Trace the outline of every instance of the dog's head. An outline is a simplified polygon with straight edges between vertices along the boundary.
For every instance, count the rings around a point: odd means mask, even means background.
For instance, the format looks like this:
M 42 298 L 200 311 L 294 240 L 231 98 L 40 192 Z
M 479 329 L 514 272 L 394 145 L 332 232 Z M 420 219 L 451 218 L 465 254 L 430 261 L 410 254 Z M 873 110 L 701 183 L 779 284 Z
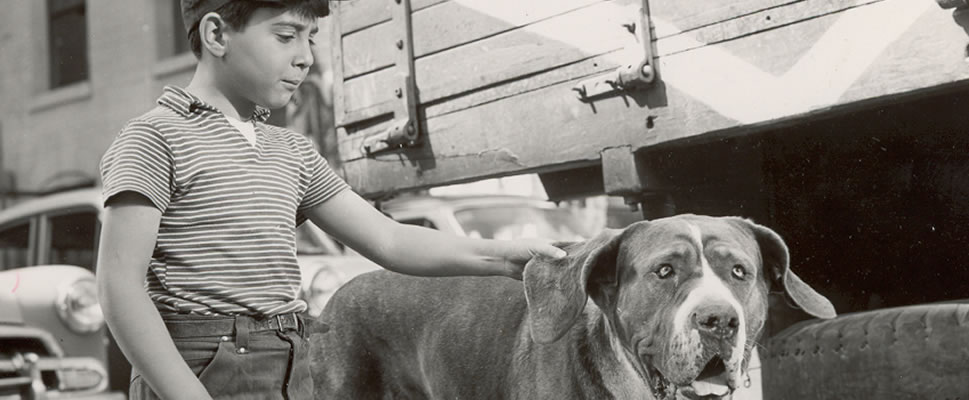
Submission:
M 740 382 L 752 348 L 760 336 L 767 317 L 767 297 L 770 290 L 784 290 L 794 303 L 813 316 L 829 319 L 836 315 L 831 303 L 807 285 L 789 269 L 788 248 L 774 231 L 744 219 L 683 215 L 674 217 L 636 223 L 623 230 L 609 230 L 588 241 L 567 246 L 568 256 L 559 260 L 535 259 L 526 266 L 524 280 L 532 338 L 539 343 L 554 342 L 570 329 L 584 309 L 588 297 L 592 298 L 621 347 L 625 357 L 657 398 L 673 398 L 677 392 L 688 397 L 715 398 L 729 396 Z

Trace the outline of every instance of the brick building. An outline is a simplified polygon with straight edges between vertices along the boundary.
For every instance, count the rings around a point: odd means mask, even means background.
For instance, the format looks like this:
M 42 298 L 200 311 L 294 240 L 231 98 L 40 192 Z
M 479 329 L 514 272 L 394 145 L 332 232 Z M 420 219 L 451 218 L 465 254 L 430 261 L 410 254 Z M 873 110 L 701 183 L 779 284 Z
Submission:
M 37 1 L 17 0 L 5 5 L 0 17 L 0 208 L 22 199 L 67 186 L 96 182 L 98 175 L 97 165 L 101 155 L 126 121 L 152 107 L 163 86 L 168 84 L 185 85 L 190 80 L 196 61 L 188 47 L 181 22 L 178 0 L 135 0 L 119 1 L 49 0 Z M 331 121 L 330 112 L 325 109 L 300 112 L 291 108 L 291 114 Z M 272 123 L 287 124 L 285 110 L 275 110 Z M 321 124 L 295 123 L 297 127 L 313 127 Z M 324 84 L 308 85 L 307 90 L 320 89 Z M 311 136 L 323 135 L 327 132 L 310 132 Z M 322 104 L 318 100 L 303 104 Z M 329 99 L 319 92 L 320 99 Z

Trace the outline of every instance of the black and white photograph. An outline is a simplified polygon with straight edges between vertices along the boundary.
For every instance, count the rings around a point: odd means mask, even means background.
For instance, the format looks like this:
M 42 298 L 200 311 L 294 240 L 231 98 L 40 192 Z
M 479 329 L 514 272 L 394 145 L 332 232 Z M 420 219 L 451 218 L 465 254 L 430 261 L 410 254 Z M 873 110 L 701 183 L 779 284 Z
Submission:
M 308 399 L 387 400 L 684 400 L 969 399 L 969 0 L 2 0 L 0 15 L 0 400 Z

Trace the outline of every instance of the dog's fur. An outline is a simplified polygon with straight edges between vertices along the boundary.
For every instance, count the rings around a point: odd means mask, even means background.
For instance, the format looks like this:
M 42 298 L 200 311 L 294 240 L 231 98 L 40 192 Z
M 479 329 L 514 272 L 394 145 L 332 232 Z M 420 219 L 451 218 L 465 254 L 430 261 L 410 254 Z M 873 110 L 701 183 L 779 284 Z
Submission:
M 729 396 L 741 381 L 751 350 L 762 333 L 767 314 L 768 290 L 784 290 L 794 302 L 811 315 L 827 318 L 835 316 L 833 306 L 788 269 L 788 248 L 774 231 L 743 219 L 685 215 L 631 225 L 624 230 L 609 230 L 588 241 L 564 246 L 569 256 L 560 260 L 534 259 L 524 269 L 524 284 L 505 278 L 418 278 L 381 271 L 360 276 L 341 288 L 327 305 L 321 318 L 332 327 L 329 333 L 317 336 L 314 370 L 318 398 L 355 399 L 639 399 L 710 396 Z

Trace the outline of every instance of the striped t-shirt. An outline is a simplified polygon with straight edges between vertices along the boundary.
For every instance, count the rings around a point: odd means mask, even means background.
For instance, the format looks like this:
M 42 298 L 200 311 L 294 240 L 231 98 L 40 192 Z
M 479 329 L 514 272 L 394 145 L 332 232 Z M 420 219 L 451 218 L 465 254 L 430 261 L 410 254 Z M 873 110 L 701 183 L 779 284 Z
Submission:
M 162 212 L 157 240 L 146 277 L 146 289 L 162 315 L 185 313 L 209 315 L 249 315 L 259 317 L 306 310 L 306 304 L 297 298 L 301 276 L 296 257 L 295 228 L 306 219 L 303 212 L 322 203 L 349 186 L 333 172 L 308 139 L 292 131 L 263 123 L 269 111 L 259 107 L 254 114 L 256 140 L 254 146 L 216 109 L 181 88 L 166 87 L 157 107 L 145 114 L 128 122 L 100 161 L 105 202 L 119 192 L 132 191 L 145 196 Z

